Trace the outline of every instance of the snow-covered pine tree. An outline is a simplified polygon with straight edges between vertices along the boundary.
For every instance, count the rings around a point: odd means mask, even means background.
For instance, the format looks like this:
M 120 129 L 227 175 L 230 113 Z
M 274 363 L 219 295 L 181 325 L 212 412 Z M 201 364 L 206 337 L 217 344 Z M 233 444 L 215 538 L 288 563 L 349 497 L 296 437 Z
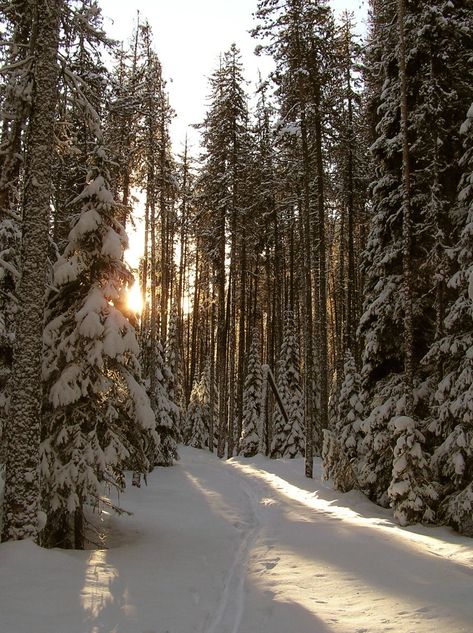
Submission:
M 2 6 L 2 25 L 4 29 L 3 40 L 11 44 L 3 49 L 1 63 L 7 68 L 0 89 L 0 99 L 2 110 L 0 166 L 0 463 L 4 463 L 3 448 L 3 430 L 8 420 L 10 396 L 9 391 L 9 379 L 11 375 L 13 357 L 15 321 L 17 310 L 16 288 L 20 274 L 21 214 L 21 191 L 22 173 L 24 169 L 25 131 L 31 98 L 31 78 L 30 74 L 32 60 L 29 54 L 28 44 L 31 38 L 32 18 L 32 7 L 26 4 L 20 12 L 13 3 L 7 3 Z
M 190 401 L 187 410 L 186 429 L 187 427 L 187 444 L 195 448 L 209 448 L 209 405 L 210 401 L 209 378 L 209 368 L 207 364 L 198 381 L 196 381 L 191 392 Z
M 473 356 L 471 352 L 473 348 L 473 102 L 468 111 L 466 120 L 461 127 L 464 141 L 464 152 L 460 162 L 463 173 L 460 185 L 458 205 L 455 211 L 460 235 L 459 243 L 454 252 L 457 270 L 448 283 L 457 296 L 448 311 L 445 322 L 446 334 L 439 342 L 436 352 L 442 360 L 443 373 L 435 395 L 436 403 L 433 412 L 431 428 L 440 440 L 432 459 L 432 466 L 441 485 L 439 514 L 441 518 L 462 532 L 473 536 Z
M 295 195 L 293 205 L 299 216 L 299 238 L 301 243 L 300 276 L 303 315 L 304 363 L 305 431 L 306 445 L 305 452 L 307 477 L 313 477 L 313 450 L 315 444 L 321 449 L 321 430 L 327 426 L 328 406 L 328 376 L 327 317 L 326 191 L 327 173 L 324 150 L 326 143 L 327 119 L 331 117 L 333 103 L 328 98 L 329 87 L 333 84 L 334 19 L 329 4 L 324 0 L 285 0 L 281 1 L 259 0 L 256 15 L 258 23 L 252 34 L 263 39 L 263 46 L 275 59 L 277 69 L 274 74 L 279 102 L 282 134 L 292 137 L 295 167 L 291 174 L 296 179 L 289 184 Z M 315 392 L 315 381 L 320 395 L 317 399 Z M 317 293 L 313 292 L 315 279 L 317 279 Z M 317 365 L 321 371 L 314 371 Z
M 261 412 L 262 384 L 262 373 L 260 343 L 260 336 L 257 328 L 254 328 L 252 334 L 243 398 L 243 420 L 242 433 L 239 444 L 240 454 L 249 457 L 256 455 L 259 447 L 259 435 L 261 431 L 259 428 Z
M 58 93 L 58 55 L 60 19 L 69 6 L 67 0 L 51 0 L 46 3 L 32 2 L 34 17 L 33 29 L 37 35 L 31 42 L 31 102 L 28 138 L 28 158 L 25 170 L 22 200 L 22 217 L 21 276 L 18 288 L 19 308 L 16 323 L 16 337 L 12 379 L 15 389 L 12 395 L 10 422 L 7 429 L 7 440 L 2 536 L 4 540 L 36 537 L 38 528 L 39 488 L 38 468 L 39 458 L 41 406 L 41 355 L 48 248 L 48 224 L 52 191 L 52 168 L 55 125 L 55 111 Z
M 73 3 L 73 9 L 64 16 L 64 26 L 61 41 L 61 55 L 60 92 L 57 113 L 56 149 L 53 174 L 54 184 L 54 195 L 52 219 L 52 236 L 56 248 L 61 254 L 65 247 L 71 226 L 71 201 L 81 193 L 88 172 L 88 159 L 93 152 L 96 141 L 95 135 L 84 122 L 84 105 L 93 109 L 95 115 L 102 120 L 109 86 L 109 74 L 103 62 L 103 51 L 111 52 L 112 46 L 103 29 L 103 16 L 95 0 L 78 0 Z
M 358 465 L 359 484 L 374 500 L 387 505 L 389 485 L 398 481 L 401 471 L 411 483 L 429 481 L 428 457 L 430 437 L 425 431 L 430 395 L 425 386 L 437 369 L 421 361 L 441 332 L 442 314 L 447 296 L 444 290 L 446 259 L 439 250 L 455 233 L 451 212 L 455 204 L 455 192 L 459 177 L 458 161 L 459 145 L 458 131 L 462 118 L 459 108 L 471 90 L 471 63 L 467 60 L 471 49 L 471 14 L 465 3 L 437 2 L 419 3 L 408 1 L 397 3 L 373 2 L 375 25 L 370 48 L 375 80 L 372 84 L 379 92 L 368 98 L 377 105 L 376 139 L 372 147 L 376 172 L 372 201 L 373 212 L 364 262 L 366 276 L 364 313 L 360 323 L 360 333 L 364 339 L 363 368 L 363 397 L 368 415 L 361 425 L 364 435 Z M 410 520 L 430 516 L 431 494 L 427 488 L 424 508 L 417 503 L 417 516 L 410 515 Z M 402 8 L 405 66 L 403 70 L 399 18 Z M 406 416 L 415 421 L 415 433 L 411 424 L 396 424 L 397 416 Z M 402 467 L 409 445 L 414 452 L 410 466 Z M 405 308 L 412 302 L 412 314 L 408 328 Z M 412 297 L 403 303 L 404 291 L 409 286 Z M 395 445 L 397 459 L 402 460 L 392 470 Z M 419 487 L 415 499 L 423 496 Z
M 174 460 L 178 460 L 177 444 L 179 437 L 179 430 L 176 424 L 178 413 L 178 408 L 171 398 L 168 389 L 169 384 L 171 380 L 171 372 L 165 361 L 165 357 L 163 347 L 159 339 L 154 342 L 154 358 L 155 380 L 151 382 L 154 386 L 154 390 L 149 392 L 152 406 L 156 416 L 156 430 L 159 438 L 159 442 L 155 447 L 154 457 L 151 457 L 154 466 L 173 466 Z
M 203 375 L 200 380 L 196 381 L 191 392 L 189 404 L 187 409 L 186 428 L 186 444 L 192 447 L 201 449 L 208 447 L 208 441 L 209 435 L 205 417 L 205 411 L 206 405 L 203 390 Z
M 285 315 L 285 326 L 278 364 L 277 388 L 288 416 L 288 422 L 286 423 L 282 414 L 278 407 L 275 408 L 273 419 L 273 437 L 271 451 L 271 457 L 288 457 L 292 458 L 304 455 L 304 399 L 300 381 L 300 375 L 299 371 L 300 365 L 299 346 L 295 328 L 293 311 L 287 311 Z
M 131 212 L 133 187 L 138 186 L 137 171 L 139 161 L 142 157 L 142 148 L 137 141 L 140 120 L 143 115 L 143 104 L 144 72 L 143 53 L 139 48 L 141 27 L 138 14 L 136 26 L 130 44 L 125 48 L 115 51 L 116 64 L 111 76 L 110 100 L 106 115 L 105 130 L 105 140 L 113 158 L 113 166 L 111 170 L 112 190 L 122 205 L 122 212 L 121 221 L 124 227 Z
M 389 423 L 389 429 L 397 440 L 394 448 L 392 477 L 388 492 L 389 498 L 394 510 L 394 516 L 402 526 L 418 522 L 432 522 L 435 516 L 433 508 L 438 498 L 436 487 L 432 479 L 428 459 L 425 454 L 424 447 L 426 442 L 424 434 L 419 430 L 417 422 L 411 417 L 402 415 L 392 418 Z
M 166 233 L 162 228 L 168 213 L 169 165 L 169 148 L 168 123 L 171 115 L 160 61 L 152 46 L 152 34 L 150 25 L 146 23 L 140 26 L 140 37 L 138 43 L 143 61 L 142 113 L 141 124 L 136 139 L 139 162 L 139 173 L 146 196 L 145 211 L 145 246 L 142 267 L 142 294 L 149 298 L 149 307 L 142 316 L 141 331 L 144 373 L 152 408 L 155 412 L 159 444 L 149 449 L 149 459 L 153 465 L 170 466 L 177 457 L 177 431 L 173 424 L 172 415 L 176 405 L 170 400 L 166 385 L 170 374 L 165 362 L 162 341 L 166 332 L 167 304 L 163 276 L 163 254 L 168 250 Z M 161 282 L 158 288 L 158 276 Z
M 377 112 L 376 138 L 372 148 L 376 176 L 372 188 L 372 214 L 363 265 L 365 275 L 364 306 L 359 328 L 363 341 L 362 370 L 363 399 L 367 406 L 367 416 L 362 425 L 364 434 L 358 468 L 360 486 L 370 497 L 383 505 L 389 505 L 386 492 L 391 480 L 392 464 L 391 434 L 388 428 L 390 417 L 403 413 L 396 408 L 398 399 L 402 396 L 402 376 L 403 360 L 400 342 L 403 323 L 402 293 L 402 264 L 400 182 L 399 104 L 399 86 L 396 57 L 397 41 L 395 8 L 391 5 L 373 2 L 373 23 L 368 52 L 372 73 L 377 78 L 373 85 L 373 92 L 368 93 L 368 101 Z
M 178 327 L 179 321 L 177 308 L 174 306 L 169 322 L 165 348 L 165 362 L 169 372 L 167 388 L 168 395 L 170 399 L 175 405 L 172 410 L 171 413 L 177 441 L 182 441 L 184 426 L 185 399 L 184 394 L 181 352 L 180 348 Z
M 48 518 L 42 540 L 47 546 L 83 547 L 83 516 L 85 504 L 99 510 L 107 485 L 121 489 L 125 486 L 124 468 L 144 473 L 148 471 L 146 448 L 156 435 L 154 414 L 141 379 L 137 338 L 134 329 L 122 310 L 125 293 L 133 279 L 122 259 L 127 242 L 123 228 L 116 220 L 116 208 L 109 188 L 106 158 L 97 121 L 91 120 L 91 128 L 97 136 L 97 146 L 92 159 L 85 187 L 74 203 L 79 210 L 64 253 L 55 265 L 53 283 L 47 297 L 43 368 L 44 390 L 41 460 L 42 507 Z
M 196 448 L 212 448 L 209 445 L 209 432 L 211 427 L 210 420 L 211 394 L 210 387 L 211 383 L 210 378 L 210 362 L 207 361 L 199 379 L 194 383 L 187 411 L 185 440 L 187 444 Z M 218 395 L 214 384 L 214 419 L 218 412 Z M 216 435 L 214 435 L 212 449 L 216 444 Z
M 331 479 L 336 489 L 346 492 L 356 486 L 357 479 L 355 469 L 355 461 L 358 455 L 359 447 L 362 438 L 361 429 L 361 422 L 363 414 L 363 406 L 360 398 L 361 384 L 361 378 L 357 371 L 354 358 L 350 350 L 348 350 L 345 357 L 343 381 L 338 400 L 337 414 L 334 420 L 334 424 L 324 434 L 324 449 L 323 453 L 325 477 Z
M 202 127 L 203 166 L 198 184 L 201 232 L 199 236 L 206 256 L 212 267 L 216 297 L 215 378 L 220 395 L 218 422 L 218 455 L 222 458 L 228 439 L 228 454 L 232 454 L 234 447 L 234 420 L 240 418 L 242 409 L 241 388 L 235 395 L 235 373 L 242 382 L 243 352 L 244 347 L 240 347 L 240 356 L 236 359 L 236 329 L 234 321 L 240 308 L 239 345 L 244 345 L 245 314 L 237 304 L 237 296 L 244 309 L 247 297 L 246 282 L 246 273 L 250 240 L 247 234 L 248 215 L 244 212 L 249 207 L 248 190 L 248 169 L 251 159 L 249 147 L 247 98 L 245 94 L 243 68 L 239 49 L 234 43 L 221 59 L 220 66 L 210 77 L 211 97 L 210 107 Z

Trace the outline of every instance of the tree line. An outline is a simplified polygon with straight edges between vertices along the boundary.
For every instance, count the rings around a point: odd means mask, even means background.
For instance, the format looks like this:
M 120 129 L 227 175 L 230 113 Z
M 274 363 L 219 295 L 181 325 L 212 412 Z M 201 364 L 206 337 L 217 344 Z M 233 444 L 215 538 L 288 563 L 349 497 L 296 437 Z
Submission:
M 392 506 L 399 521 L 445 523 L 471 535 L 473 498 L 472 243 L 473 18 L 469 1 L 371 0 L 367 37 L 361 41 L 353 15 L 346 12 L 337 20 L 326 0 L 258 0 L 253 31 L 257 54 L 272 56 L 274 71 L 249 89 L 237 44 L 230 45 L 209 79 L 209 109 L 200 125 L 201 147 L 196 157 L 186 143 L 181 153 L 173 152 L 169 131 L 173 115 L 149 24 L 139 19 L 128 45 L 118 46 L 105 35 L 99 8 L 94 0 L 19 0 L 2 3 L 2 123 L 0 153 L 0 321 L 1 457 L 5 467 L 2 539 L 37 537 L 46 546 L 83 547 L 90 510 L 107 505 L 106 486 L 125 487 L 125 470 L 132 470 L 135 485 L 155 466 L 172 466 L 180 441 L 227 456 L 305 457 L 305 475 L 313 477 L 313 455 L 322 456 L 326 475 L 339 490 L 359 489 L 382 506 Z M 123 259 L 126 233 L 140 207 L 143 215 L 143 255 L 137 275 L 144 307 L 138 315 L 125 302 L 133 278 Z

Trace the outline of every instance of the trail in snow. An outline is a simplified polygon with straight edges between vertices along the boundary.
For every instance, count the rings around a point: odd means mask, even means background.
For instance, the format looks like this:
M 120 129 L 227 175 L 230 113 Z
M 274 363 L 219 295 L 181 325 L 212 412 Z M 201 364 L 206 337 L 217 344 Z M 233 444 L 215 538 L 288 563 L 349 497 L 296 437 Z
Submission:
M 225 580 L 222 595 L 217 612 L 209 628 L 205 629 L 207 633 L 239 633 L 241 621 L 245 604 L 245 583 L 247 575 L 247 567 L 251 550 L 261 528 L 261 524 L 258 518 L 257 508 L 259 500 L 249 486 L 233 477 L 234 483 L 240 486 L 248 501 L 249 515 L 249 523 L 243 528 L 243 536 Z
M 225 462 L 201 450 L 182 448 L 182 461 L 173 468 L 158 469 L 150 475 L 148 487 L 129 489 L 119 501 L 134 517 L 110 517 L 107 523 L 109 549 L 81 552 L 42 550 L 30 542 L 0 544 L 0 633 L 195 633 L 426 633 L 439 630 L 449 633 L 473 633 L 473 541 L 444 528 L 413 527 L 405 530 L 394 524 L 390 511 L 379 509 L 358 493 L 339 494 L 320 479 L 321 467 L 317 460 L 314 480 L 304 479 L 302 460 L 235 459 Z

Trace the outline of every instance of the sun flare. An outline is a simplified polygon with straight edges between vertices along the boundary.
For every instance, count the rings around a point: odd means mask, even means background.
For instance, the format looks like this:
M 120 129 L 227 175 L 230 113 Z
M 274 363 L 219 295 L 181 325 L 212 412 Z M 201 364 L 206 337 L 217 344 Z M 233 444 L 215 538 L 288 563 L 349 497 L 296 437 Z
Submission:
M 129 289 L 127 293 L 127 306 L 129 310 L 136 314 L 141 314 L 143 307 L 143 300 L 140 289 L 139 284 L 135 283 Z

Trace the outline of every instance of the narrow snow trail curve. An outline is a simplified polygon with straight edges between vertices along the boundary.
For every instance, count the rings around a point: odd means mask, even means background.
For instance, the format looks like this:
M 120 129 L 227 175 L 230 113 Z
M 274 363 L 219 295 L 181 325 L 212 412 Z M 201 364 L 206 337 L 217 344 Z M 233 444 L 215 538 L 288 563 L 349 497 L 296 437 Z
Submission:
M 239 633 L 287 633 L 290 629 L 302 633 L 430 633 L 436 628 L 453 633 L 471 633 L 471 616 L 473 612 L 473 591 L 470 586 L 473 573 L 473 543 L 442 528 L 401 528 L 392 521 L 389 511 L 380 509 L 358 493 L 341 495 L 319 479 L 307 480 L 293 470 L 295 465 L 269 461 L 259 457 L 252 461 L 238 458 L 227 463 L 232 470 L 245 477 L 252 490 L 257 490 L 260 498 L 256 512 L 261 528 L 247 566 L 247 599 Z
M 378 508 L 359 493 L 338 494 L 322 478 L 321 460 L 315 460 L 314 480 L 304 478 L 303 460 L 270 460 L 260 457 L 222 461 L 208 452 L 181 447 L 181 460 L 175 467 L 156 469 L 142 488 L 129 488 L 118 502 L 135 516 L 108 517 L 107 549 L 78 552 L 42 549 L 27 541 L 0 544 L 0 633 L 169 633 L 431 633 L 438 630 L 450 633 L 473 633 L 473 540 L 447 529 L 416 526 L 406 529 L 394 524 L 391 511 Z
M 248 502 L 249 514 L 249 524 L 244 530 L 244 536 L 238 548 L 230 568 L 224 580 L 224 588 L 218 609 L 213 620 L 208 628 L 206 628 L 206 633 L 239 633 L 240 626 L 245 606 L 245 583 L 247 575 L 247 567 L 252 548 L 258 536 L 261 526 L 257 511 L 259 500 L 249 485 L 245 482 L 241 476 L 231 477 L 244 493 Z

